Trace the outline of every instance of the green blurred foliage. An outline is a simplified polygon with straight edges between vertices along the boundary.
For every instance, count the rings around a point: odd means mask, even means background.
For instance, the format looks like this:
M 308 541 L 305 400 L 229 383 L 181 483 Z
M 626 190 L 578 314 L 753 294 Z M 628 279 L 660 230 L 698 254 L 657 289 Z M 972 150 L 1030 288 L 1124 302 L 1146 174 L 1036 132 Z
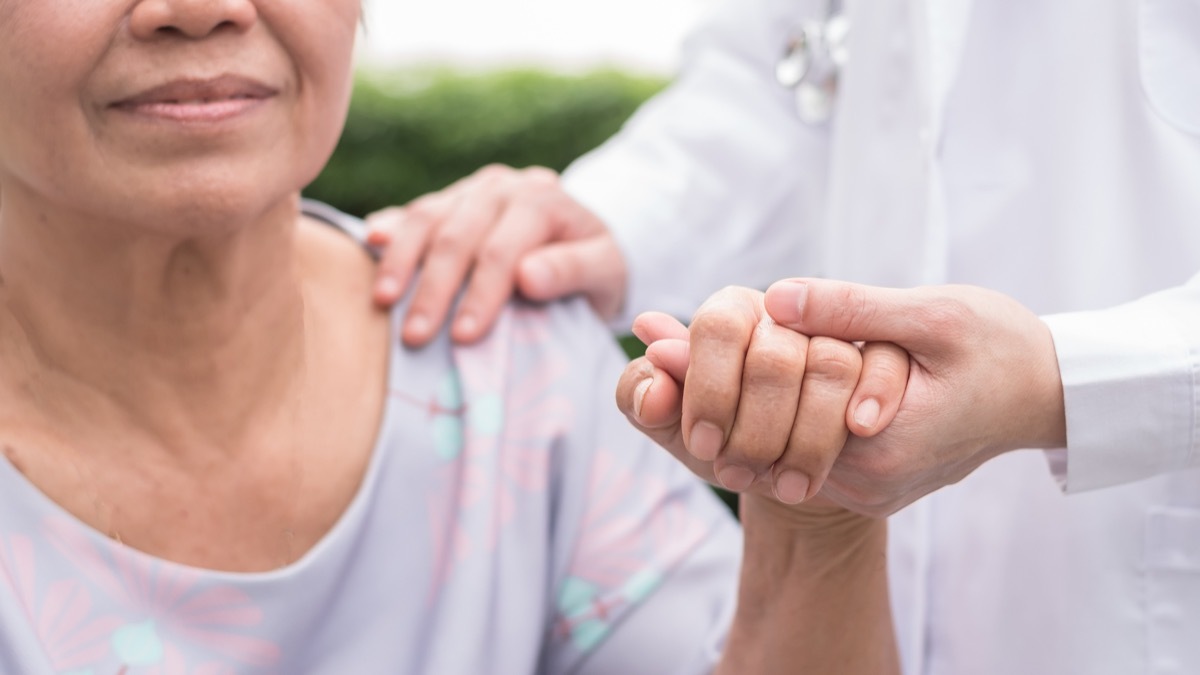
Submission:
M 402 204 L 427 192 L 437 190 L 491 162 L 520 167 L 538 165 L 559 170 L 615 133 L 640 103 L 666 85 L 663 79 L 608 70 L 572 75 L 525 69 L 472 74 L 440 68 L 363 73 L 357 80 L 345 130 L 339 144 L 324 172 L 304 193 L 360 217 L 387 205 Z

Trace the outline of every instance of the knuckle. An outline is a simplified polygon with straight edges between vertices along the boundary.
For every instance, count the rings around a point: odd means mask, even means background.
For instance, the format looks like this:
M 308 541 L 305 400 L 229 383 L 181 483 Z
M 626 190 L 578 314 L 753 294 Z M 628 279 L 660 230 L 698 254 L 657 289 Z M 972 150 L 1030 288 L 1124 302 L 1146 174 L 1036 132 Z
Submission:
M 743 317 L 731 312 L 712 309 L 703 309 L 695 315 L 689 331 L 694 339 L 704 339 L 726 343 L 741 343 L 748 337 L 748 327 Z
M 400 219 L 401 213 L 404 217 L 404 220 L 415 223 L 431 223 L 437 221 L 440 216 L 440 212 L 433 199 L 421 198 L 413 202 L 402 211 L 396 215 L 396 220 Z
M 512 197 L 512 205 L 524 209 L 537 218 L 544 220 L 556 213 L 561 207 L 561 201 L 557 191 L 544 185 L 533 184 L 526 186 Z
M 503 241 L 492 239 L 483 245 L 477 253 L 476 260 L 477 265 L 493 268 L 506 268 L 511 267 L 514 260 L 508 249 L 505 245 Z
M 553 170 L 542 166 L 530 166 L 521 171 L 522 175 L 531 183 L 550 186 L 557 186 L 559 181 L 559 174 Z
M 373 227 L 393 228 L 406 216 L 406 208 L 397 206 L 390 206 L 368 215 L 367 220 Z
M 803 349 L 793 344 L 781 341 L 762 341 L 753 343 L 747 354 L 745 364 L 745 377 L 747 384 L 776 383 L 798 387 L 800 383 L 800 375 L 803 371 L 805 361 Z
M 863 367 L 861 352 L 851 344 L 830 338 L 816 337 L 809 341 L 807 365 L 807 376 L 835 384 L 856 383 Z
M 834 326 L 843 333 L 855 333 L 860 325 L 871 325 L 874 321 L 875 305 L 869 301 L 867 294 L 864 289 L 854 285 L 849 285 L 841 288 L 836 292 L 834 300 L 831 304 L 831 318 Z
M 738 287 L 726 287 L 709 298 L 694 315 L 690 328 L 692 335 L 725 342 L 745 343 L 758 322 L 753 307 L 746 294 L 746 290 Z
M 863 368 L 863 380 L 874 383 L 889 383 L 906 380 L 910 369 L 908 353 L 902 349 L 893 345 L 867 345 L 868 353 L 864 355 Z
M 470 237 L 465 232 L 454 229 L 442 229 L 436 235 L 433 242 L 431 255 L 443 255 L 460 256 L 469 253 L 472 248 Z
M 492 163 L 481 168 L 477 171 L 476 176 L 481 182 L 488 183 L 495 183 L 506 179 L 515 171 L 510 167 L 497 163 Z

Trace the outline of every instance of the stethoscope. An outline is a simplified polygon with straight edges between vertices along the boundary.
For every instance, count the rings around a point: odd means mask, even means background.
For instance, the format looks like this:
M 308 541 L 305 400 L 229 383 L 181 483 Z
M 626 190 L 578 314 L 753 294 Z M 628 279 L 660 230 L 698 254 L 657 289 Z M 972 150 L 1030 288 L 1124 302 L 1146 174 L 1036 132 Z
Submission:
M 848 58 L 846 42 L 850 27 L 848 18 L 845 14 L 842 0 L 830 0 L 824 20 L 808 20 L 799 25 L 790 36 L 782 56 L 775 66 L 775 75 L 778 83 L 794 92 L 797 113 L 801 120 L 810 124 L 821 124 L 831 117 L 837 94 L 839 72 Z

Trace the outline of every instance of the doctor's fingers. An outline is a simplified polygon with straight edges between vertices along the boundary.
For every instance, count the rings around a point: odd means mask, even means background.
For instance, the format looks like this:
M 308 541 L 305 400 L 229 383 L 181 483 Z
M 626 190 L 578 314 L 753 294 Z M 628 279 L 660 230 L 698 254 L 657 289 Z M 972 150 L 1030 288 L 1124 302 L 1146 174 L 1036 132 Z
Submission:
M 482 169 L 431 197 L 433 208 L 421 209 L 423 198 L 405 210 L 407 218 L 417 217 L 423 219 L 422 227 L 427 230 L 423 246 L 417 247 L 418 263 L 423 269 L 415 288 L 402 333 L 405 343 L 415 347 L 426 343 L 438 333 L 456 296 L 474 267 L 492 231 L 508 208 L 513 196 L 526 184 L 544 185 L 555 179 L 553 173 L 545 169 L 518 170 L 494 164 Z M 507 288 L 501 289 L 506 298 L 512 289 L 511 274 Z M 476 337 L 484 331 L 467 331 Z
M 870 342 L 862 347 L 862 371 L 845 413 L 847 429 L 857 436 L 866 438 L 878 434 L 889 426 L 900 408 L 913 364 L 909 353 L 893 343 L 883 342 Z
M 848 341 L 884 341 L 896 343 L 916 355 L 927 353 L 937 354 L 966 338 L 964 327 L 970 324 L 973 312 L 968 303 L 963 301 L 963 287 L 930 287 L 910 289 L 884 288 L 826 279 L 786 279 L 772 284 L 766 292 L 764 303 L 769 314 L 782 325 L 812 335 L 824 335 Z
M 417 199 L 405 207 L 391 207 L 367 216 L 366 221 L 368 226 L 367 243 L 380 251 L 380 259 L 373 291 L 373 299 L 378 306 L 388 308 L 397 302 L 411 282 L 419 261 L 426 249 L 429 236 L 435 225 L 449 213 L 454 203 L 453 195 L 434 193 Z
M 682 429 L 687 447 L 692 455 L 703 461 L 715 461 L 725 444 L 736 415 L 743 381 L 743 366 L 753 333 L 764 315 L 761 304 L 761 292 L 730 286 L 711 296 L 695 314 L 689 329 L 690 359 L 683 395 Z
M 457 310 L 452 328 L 452 337 L 458 342 L 472 342 L 483 336 L 493 323 L 504 305 L 522 285 L 517 280 L 525 271 L 518 272 L 529 252 L 544 251 L 566 232 L 575 232 L 573 228 L 563 225 L 564 220 L 592 217 L 559 188 L 557 183 L 522 176 L 509 194 L 491 230 L 484 233 L 475 255 L 468 285 Z M 573 287 L 532 299 L 551 301 L 577 291 Z M 599 263 L 585 260 L 580 263 L 589 269 L 601 267 Z
M 427 252 L 431 237 L 451 215 L 461 199 L 502 179 L 508 168 L 496 165 L 484 168 L 438 191 L 420 196 L 404 207 L 391 207 L 367 216 L 368 231 L 367 243 L 382 250 L 374 291 L 375 300 L 381 306 L 388 307 L 398 301 Z

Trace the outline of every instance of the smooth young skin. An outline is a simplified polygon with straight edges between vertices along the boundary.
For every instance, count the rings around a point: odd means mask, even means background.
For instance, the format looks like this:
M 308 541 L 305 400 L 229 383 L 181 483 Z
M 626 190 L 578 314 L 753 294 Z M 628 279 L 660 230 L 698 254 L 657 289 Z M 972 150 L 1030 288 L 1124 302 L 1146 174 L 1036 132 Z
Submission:
M 368 306 L 371 264 L 353 243 L 316 224 L 298 223 L 298 191 L 322 168 L 341 130 L 350 89 L 350 59 L 360 11 L 359 0 L 7 0 L 0 4 L 0 262 L 0 441 L 9 460 L 39 489 L 89 526 L 155 556 L 206 568 L 246 571 L 273 569 L 297 559 L 328 530 L 350 501 L 362 476 L 382 407 L 387 337 L 386 320 Z

